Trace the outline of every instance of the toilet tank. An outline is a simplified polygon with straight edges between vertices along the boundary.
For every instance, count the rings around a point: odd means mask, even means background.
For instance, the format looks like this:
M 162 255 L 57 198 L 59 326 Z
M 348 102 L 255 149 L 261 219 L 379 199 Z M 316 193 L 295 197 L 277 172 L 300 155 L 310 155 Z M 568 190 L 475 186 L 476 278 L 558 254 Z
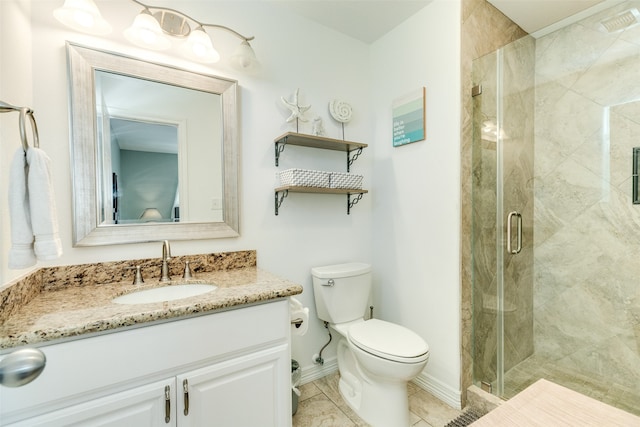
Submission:
M 371 265 L 364 263 L 346 263 L 312 268 L 313 286 L 317 314 L 320 319 L 335 324 L 347 322 L 362 318 L 368 308 L 372 284 L 371 275 Z

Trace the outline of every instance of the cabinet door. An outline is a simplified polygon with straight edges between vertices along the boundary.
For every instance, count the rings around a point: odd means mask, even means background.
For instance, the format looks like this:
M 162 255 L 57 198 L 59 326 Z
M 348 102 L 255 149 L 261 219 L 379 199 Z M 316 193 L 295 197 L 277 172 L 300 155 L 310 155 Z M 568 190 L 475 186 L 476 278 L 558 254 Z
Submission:
M 157 427 L 161 426 L 176 427 L 176 403 L 175 379 L 172 378 L 121 392 L 32 418 L 23 420 L 9 426 L 18 427 L 34 427 L 38 426 L 55 427 L 61 426 L 94 427 Z M 167 406 L 167 392 L 169 399 L 169 406 Z M 165 417 L 168 408 L 169 419 Z
M 178 395 L 178 426 L 183 427 L 197 427 L 201 426 L 218 427 L 279 427 L 291 425 L 291 407 L 290 364 L 288 346 L 284 344 L 279 346 L 236 358 L 181 375 L 177 377 Z M 188 412 L 184 411 L 188 401 Z

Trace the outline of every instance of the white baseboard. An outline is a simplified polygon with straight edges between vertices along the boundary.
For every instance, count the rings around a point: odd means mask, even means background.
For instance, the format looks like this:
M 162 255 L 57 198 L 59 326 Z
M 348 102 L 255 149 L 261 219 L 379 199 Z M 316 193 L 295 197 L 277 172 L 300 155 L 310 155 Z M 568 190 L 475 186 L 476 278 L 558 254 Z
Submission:
M 413 383 L 449 405 L 457 409 L 461 409 L 461 391 L 453 389 L 452 388 L 424 372 L 422 372 L 418 377 L 413 380 Z
M 338 370 L 337 357 L 332 358 L 324 361 L 324 364 L 316 364 L 312 366 L 304 367 L 302 368 L 301 377 L 301 384 L 305 384 L 324 377 L 333 373 Z

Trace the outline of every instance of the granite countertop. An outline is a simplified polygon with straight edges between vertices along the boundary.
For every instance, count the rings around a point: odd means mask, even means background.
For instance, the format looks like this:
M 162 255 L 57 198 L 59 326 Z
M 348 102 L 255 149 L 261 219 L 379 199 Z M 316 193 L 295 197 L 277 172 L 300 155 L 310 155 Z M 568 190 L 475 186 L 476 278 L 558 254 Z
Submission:
M 111 301 L 115 297 L 138 290 L 168 285 L 155 280 L 139 285 L 133 285 L 130 280 L 113 283 L 63 287 L 41 291 L 16 309 L 0 327 L 0 350 L 26 345 L 35 345 L 63 339 L 79 338 L 86 334 L 105 332 L 146 323 L 189 316 L 287 297 L 301 293 L 303 289 L 300 285 L 284 280 L 272 274 L 254 267 L 240 268 L 198 273 L 196 278 L 186 281 L 182 279 L 173 280 L 170 284 L 191 283 L 211 283 L 218 287 L 213 291 L 192 297 L 166 302 L 139 304 L 118 304 Z

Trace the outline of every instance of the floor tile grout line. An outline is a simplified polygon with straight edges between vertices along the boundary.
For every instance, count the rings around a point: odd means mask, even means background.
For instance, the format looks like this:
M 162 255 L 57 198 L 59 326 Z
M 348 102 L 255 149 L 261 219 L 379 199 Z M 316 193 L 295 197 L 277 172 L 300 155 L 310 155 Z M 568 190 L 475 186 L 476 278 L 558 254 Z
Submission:
M 303 395 L 310 392 L 313 395 L 301 396 L 299 402 L 303 402 L 318 396 L 322 396 L 325 400 L 331 404 L 335 414 L 341 414 L 344 419 L 351 423 L 350 425 L 354 427 L 361 427 L 368 426 L 349 406 L 344 400 L 335 386 L 339 378 L 330 378 L 324 377 L 318 380 L 311 381 L 309 386 L 305 387 L 305 385 L 300 386 L 303 392 Z M 434 401 L 439 401 L 437 398 L 419 387 L 413 388 L 409 387 L 408 394 L 410 396 L 420 394 L 417 398 L 421 401 L 426 395 L 430 396 L 424 403 L 428 405 L 432 405 Z M 430 421 L 419 416 L 417 412 L 412 411 L 412 413 L 417 419 L 411 425 L 416 426 L 443 427 L 439 424 L 444 420 L 437 420 L 436 424 L 433 423 L 437 417 Z M 294 427 L 312 427 L 320 425 L 313 422 L 313 418 L 309 424 L 309 419 L 305 417 L 298 417 L 299 421 L 293 424 Z M 450 408 L 459 415 L 461 411 Z M 436 404 L 436 408 L 442 405 Z

